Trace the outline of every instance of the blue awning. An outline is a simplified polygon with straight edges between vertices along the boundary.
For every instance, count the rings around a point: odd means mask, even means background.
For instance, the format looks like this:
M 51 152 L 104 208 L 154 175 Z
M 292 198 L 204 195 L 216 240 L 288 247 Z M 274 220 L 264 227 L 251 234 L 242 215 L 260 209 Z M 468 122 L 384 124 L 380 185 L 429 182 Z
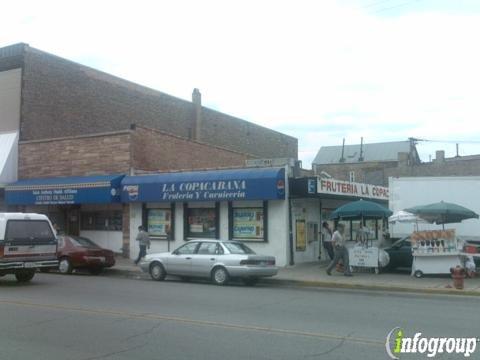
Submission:
M 51 205 L 74 204 L 90 204 L 113 203 L 120 202 L 120 193 L 121 181 L 125 175 L 116 175 L 102 175 L 79 177 L 68 177 L 44 178 L 21 180 L 7 186 L 5 190 L 5 200 L 8 205 Z
M 176 202 L 211 201 L 254 200 L 262 200 L 285 199 L 285 168 L 246 168 L 242 169 L 163 173 L 151 175 L 127 176 L 122 180 L 122 202 Z

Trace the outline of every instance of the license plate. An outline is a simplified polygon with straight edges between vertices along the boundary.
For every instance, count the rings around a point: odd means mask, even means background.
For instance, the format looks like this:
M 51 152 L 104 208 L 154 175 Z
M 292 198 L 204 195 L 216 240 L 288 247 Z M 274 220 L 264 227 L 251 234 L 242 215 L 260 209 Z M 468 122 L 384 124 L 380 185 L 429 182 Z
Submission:
M 35 263 L 25 263 L 24 266 L 26 268 L 33 268 L 37 267 L 37 264 Z

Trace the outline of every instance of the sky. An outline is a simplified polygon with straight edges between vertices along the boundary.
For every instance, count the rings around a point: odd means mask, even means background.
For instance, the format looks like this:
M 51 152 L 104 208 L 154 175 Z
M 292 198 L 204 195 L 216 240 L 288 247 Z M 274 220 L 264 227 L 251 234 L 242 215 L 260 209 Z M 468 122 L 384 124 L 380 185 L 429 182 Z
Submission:
M 429 141 L 419 141 L 417 147 L 423 162 L 435 157 L 435 150 L 446 150 L 446 156 L 455 156 L 458 142 L 460 155 L 480 154 L 480 45 L 480 0 L 255 0 L 95 1 L 23 1 L 3 3 L 0 15 L 0 47 L 19 42 L 190 101 L 193 88 L 200 88 L 203 105 L 279 131 L 299 139 L 299 159 L 307 169 L 321 146 L 348 144 L 368 143 L 406 140 L 410 137 Z

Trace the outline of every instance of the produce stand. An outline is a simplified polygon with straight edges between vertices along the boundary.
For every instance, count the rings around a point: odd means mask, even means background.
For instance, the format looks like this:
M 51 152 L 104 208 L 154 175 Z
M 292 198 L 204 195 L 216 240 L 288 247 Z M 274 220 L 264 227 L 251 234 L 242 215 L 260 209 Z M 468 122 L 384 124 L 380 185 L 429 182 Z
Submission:
M 426 274 L 450 274 L 450 268 L 458 266 L 463 266 L 463 257 L 459 249 L 459 243 L 455 235 L 455 230 L 450 229 L 446 230 L 418 231 L 413 233 L 411 238 L 412 242 L 413 260 L 411 275 L 419 278 Z

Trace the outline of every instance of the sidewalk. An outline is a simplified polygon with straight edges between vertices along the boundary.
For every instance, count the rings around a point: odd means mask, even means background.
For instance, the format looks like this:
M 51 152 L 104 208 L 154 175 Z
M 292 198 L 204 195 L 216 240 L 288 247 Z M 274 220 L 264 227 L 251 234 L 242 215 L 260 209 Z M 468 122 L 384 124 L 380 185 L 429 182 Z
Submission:
M 470 295 L 480 296 L 480 277 L 472 279 L 465 279 L 465 290 L 457 290 L 448 286 L 452 286 L 453 282 L 449 276 L 428 276 L 418 279 L 413 277 L 406 273 L 382 273 L 378 275 L 371 273 L 364 272 L 360 273 L 354 273 L 354 277 L 346 277 L 339 273 L 332 271 L 332 276 L 328 276 L 325 271 L 327 264 L 324 262 L 314 262 L 295 265 L 279 269 L 278 275 L 272 278 L 265 278 L 260 282 L 285 286 L 318 287 L 355 289 L 412 292 L 438 294 L 447 294 Z M 148 274 L 142 273 L 139 267 L 135 266 L 132 260 L 127 259 L 120 257 L 116 257 L 116 265 L 112 268 L 107 270 L 107 274 L 122 276 L 148 277 Z

